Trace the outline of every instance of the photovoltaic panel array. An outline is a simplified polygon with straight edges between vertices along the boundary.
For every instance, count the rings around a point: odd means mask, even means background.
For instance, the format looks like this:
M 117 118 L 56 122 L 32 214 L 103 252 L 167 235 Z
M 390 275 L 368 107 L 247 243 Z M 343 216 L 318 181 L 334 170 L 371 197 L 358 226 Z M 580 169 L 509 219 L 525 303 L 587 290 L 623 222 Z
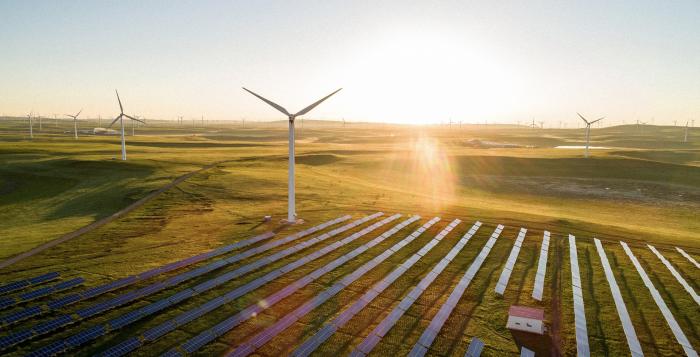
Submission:
M 37 316 L 47 312 L 59 309 L 78 302 L 97 297 L 107 292 L 122 288 L 150 278 L 165 273 L 209 259 L 258 242 L 273 237 L 275 233 L 267 232 L 260 235 L 244 240 L 204 253 L 188 258 L 158 267 L 136 275 L 129 276 L 109 283 L 87 289 L 81 292 L 68 295 L 41 305 L 32 306 L 0 317 L 0 326 L 13 324 L 29 318 Z M 330 222 L 336 222 L 349 219 L 351 216 L 344 216 Z M 329 221 L 323 224 L 329 224 Z
M 323 343 L 361 311 L 395 281 L 399 278 L 434 247 L 462 221 L 455 219 L 418 252 L 414 254 L 373 286 L 355 302 L 351 304 L 342 312 L 330 322 L 325 325 L 315 334 L 303 342 L 292 354 L 295 357 L 308 356 L 314 351 Z
M 301 318 L 327 301 L 344 289 L 353 283 L 408 244 L 417 237 L 412 234 L 403 240 L 403 244 L 398 243 L 393 246 L 360 267 L 351 273 L 343 277 L 339 282 L 307 301 L 299 307 L 279 320 L 271 326 L 265 329 L 237 347 L 237 348 L 227 355 L 229 357 L 240 357 L 249 355 L 293 324 Z M 423 250 L 436 244 L 432 240 L 424 246 Z M 461 221 L 455 220 L 450 225 L 454 226 Z
M 191 297 L 248 273 L 329 238 L 379 216 L 384 213 L 376 213 L 353 222 L 274 254 L 226 273 L 218 277 L 199 284 L 192 288 L 188 288 L 161 300 L 125 314 L 110 321 L 102 327 L 112 330 L 120 328 L 144 317 L 155 313 Z M 207 273 L 224 266 L 258 254 L 297 239 L 308 234 L 304 233 L 300 235 L 294 235 L 253 248 L 230 257 L 190 271 L 138 290 L 120 296 L 91 308 L 78 310 L 77 315 L 81 318 L 87 318 L 80 313 L 87 312 L 88 317 L 134 300 L 177 285 L 182 282 Z M 84 330 L 66 339 L 57 341 L 32 352 L 29 356 L 41 356 L 58 351 L 64 351 L 79 346 L 75 343 L 65 343 L 72 338 L 85 334 L 88 330 Z M 85 337 L 80 339 L 80 343 L 85 343 L 91 339 Z M 315 227 L 308 230 L 318 231 Z
M 479 254 L 472 263 L 446 301 L 441 307 L 410 352 L 408 356 L 421 356 L 425 355 L 439 332 L 455 307 L 461 298 L 464 292 L 471 282 L 487 257 L 503 229 L 503 225 L 498 225 L 496 229 L 484 246 Z
M 258 254 L 283 244 L 290 242 L 308 234 L 309 231 L 317 231 L 319 226 L 327 226 L 331 221 L 323 224 L 278 240 L 270 242 L 234 255 L 191 270 L 139 289 L 125 293 L 114 298 L 78 310 L 74 313 L 66 314 L 45 322 L 41 322 L 27 329 L 0 337 L 0 351 L 38 336 L 51 332 L 80 320 L 89 318 L 130 302 L 158 292 L 164 289 L 173 287 L 183 282 L 205 274 L 241 260 Z M 76 346 L 63 344 L 62 340 L 33 352 L 37 354 L 70 348 Z M 362 221 L 382 214 L 378 213 L 358 221 Z M 343 227 L 354 225 L 352 223 Z
M 56 284 L 31 291 L 23 293 L 15 297 L 4 297 L 0 298 L 0 309 L 4 309 L 22 303 L 50 295 L 51 294 L 73 288 L 84 283 L 84 278 L 75 278 L 67 281 L 60 282 Z
M 437 265 L 426 275 L 421 280 L 399 303 L 356 348 L 351 354 L 354 356 L 363 356 L 369 354 L 372 350 L 412 305 L 424 292 L 440 274 L 453 260 L 462 250 L 480 227 L 482 223 L 477 221 L 469 230 Z
M 698 268 L 700 269 L 700 263 L 699 263 L 691 256 L 682 249 L 677 247 L 676 246 L 676 250 L 694 265 Z
M 607 256 L 599 239 L 594 238 L 594 241 L 603 266 L 605 275 L 609 284 L 615 305 L 624 331 L 631 354 L 634 357 L 643 357 L 643 352 L 640 343 L 638 339 L 620 290 L 608 260 Z
M 479 357 L 481 354 L 485 345 L 483 341 L 478 338 L 474 337 L 471 341 L 465 353 L 464 357 Z
M 578 262 L 575 237 L 573 235 L 569 235 L 570 262 L 572 278 L 573 303 L 574 307 L 575 329 L 577 348 L 577 355 L 580 357 L 586 357 L 590 356 L 590 349 L 589 345 L 585 313 L 584 302 L 582 292 L 582 285 L 580 277 L 580 271 Z
M 140 336 L 134 336 L 120 343 L 105 351 L 102 355 L 111 357 L 123 355 L 133 351 L 146 343 L 152 342 L 182 326 L 210 312 L 223 305 L 227 304 L 244 295 L 278 278 L 283 275 L 309 263 L 359 238 L 402 216 L 398 214 L 387 218 L 332 244 L 311 253 L 293 262 L 276 269 L 250 282 L 236 288 L 223 295 L 211 300 L 204 304 L 189 310 L 145 332 Z M 382 241 L 398 230 L 420 219 L 420 216 L 414 216 L 399 224 L 379 237 L 376 244 Z M 281 291 L 290 294 L 302 287 L 292 283 Z
M 687 356 L 699 356 L 693 348 L 688 339 L 678 324 L 675 318 L 658 291 L 637 259 L 627 244 L 621 241 L 623 248 L 635 267 L 647 288 L 650 292 L 675 337 L 685 352 Z
M 500 295 L 503 295 L 507 286 L 510 277 L 518 256 L 524 239 L 527 231 L 525 228 L 521 228 L 503 270 L 497 283 L 495 288 L 495 292 Z
M 544 284 L 547 264 L 549 243 L 550 239 L 550 231 L 544 231 L 541 250 L 538 262 L 538 268 L 536 273 L 534 286 L 532 296 L 536 300 L 541 301 L 543 296 Z
M 351 260 L 400 230 L 404 224 L 400 224 L 371 241 L 342 256 L 289 285 L 289 286 L 270 295 L 260 300 L 260 303 L 253 304 L 241 311 L 211 328 L 201 333 L 178 347 L 167 352 L 166 355 L 176 356 L 186 353 L 192 353 L 216 338 L 231 330 L 243 322 L 255 316 L 267 308 L 282 300 L 296 291 L 309 284 L 316 279 Z M 397 244 L 411 240 L 416 238 L 439 219 L 435 218 L 415 231 L 407 238 Z
M 689 284 L 673 266 L 654 246 L 647 245 L 652 252 L 659 258 L 676 279 L 691 296 L 696 303 L 700 306 L 700 297 Z
M 28 279 L 13 282 L 5 284 L 0 286 L 0 295 L 14 292 L 25 288 L 31 286 L 40 284 L 60 278 L 60 273 L 56 272 L 51 272 L 46 274 L 45 274 Z

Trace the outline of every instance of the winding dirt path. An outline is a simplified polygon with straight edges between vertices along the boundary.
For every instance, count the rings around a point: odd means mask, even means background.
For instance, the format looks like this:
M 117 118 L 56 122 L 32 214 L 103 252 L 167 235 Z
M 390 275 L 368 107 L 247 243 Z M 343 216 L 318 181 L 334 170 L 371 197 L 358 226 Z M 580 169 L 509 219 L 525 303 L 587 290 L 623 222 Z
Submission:
M 224 160 L 207 165 L 201 168 L 178 177 L 169 183 L 157 190 L 152 192 L 135 202 L 111 215 L 98 220 L 88 225 L 82 227 L 74 231 L 65 234 L 60 237 L 42 244 L 25 252 L 19 254 L 0 262 L 0 269 L 3 269 L 20 261 L 33 256 L 50 248 L 67 241 L 94 230 L 123 216 L 138 208 L 164 192 L 176 186 L 194 175 L 223 163 L 236 160 Z

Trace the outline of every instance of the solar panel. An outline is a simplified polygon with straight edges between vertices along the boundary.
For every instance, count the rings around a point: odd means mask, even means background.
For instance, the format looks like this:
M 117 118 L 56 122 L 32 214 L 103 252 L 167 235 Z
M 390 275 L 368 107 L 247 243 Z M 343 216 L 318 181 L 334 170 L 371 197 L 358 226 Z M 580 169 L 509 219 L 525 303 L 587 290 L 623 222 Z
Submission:
M 60 273 L 56 272 L 51 272 L 42 275 L 19 281 L 12 282 L 4 285 L 0 286 L 0 295 L 13 292 L 19 290 L 29 286 L 41 284 L 49 281 L 57 279 L 60 277 Z
M 158 282 L 137 290 L 129 292 L 123 295 L 77 311 L 76 314 L 82 319 L 90 317 L 108 310 L 132 300 L 150 295 L 161 290 L 174 285 L 183 281 L 180 277 L 188 273 L 183 273 L 162 282 Z M 268 250 L 280 245 L 280 241 L 289 241 L 294 240 L 306 235 L 309 232 L 317 232 L 319 225 L 301 232 L 286 237 L 281 240 L 267 243 L 261 246 Z M 377 213 L 357 220 L 352 223 L 339 228 L 333 231 L 341 232 L 364 222 L 374 217 L 382 215 L 384 213 Z M 152 313 L 157 311 L 168 305 L 155 305 L 158 304 L 165 304 L 165 302 L 159 302 L 140 309 L 141 313 Z M 210 271 L 215 267 L 220 266 L 218 261 L 202 267 L 195 269 L 203 274 Z M 245 251 L 236 255 L 238 256 L 252 256 Z M 118 324 L 109 323 L 104 325 L 113 327 Z M 319 226 L 323 226 L 329 223 L 327 222 Z M 124 298 L 124 295 L 129 296 L 129 298 Z M 119 323 L 123 323 L 123 318 Z M 44 333 L 52 331 L 49 330 Z
M 338 282 L 311 300 L 296 309 L 278 322 L 254 337 L 249 341 L 257 341 L 253 344 L 263 343 L 274 335 L 277 330 L 283 330 L 288 326 L 287 324 L 292 323 L 321 304 L 341 290 L 346 286 L 342 282 Z M 250 313 L 244 310 L 216 325 L 213 329 L 222 333 L 232 328 L 247 319 Z M 387 238 L 414 221 L 418 220 L 420 217 L 415 216 L 395 226 L 380 236 Z M 347 254 L 328 264 L 330 265 L 336 262 L 345 262 L 349 259 Z M 266 302 L 265 308 L 274 304 L 269 297 L 261 300 Z M 357 271 L 369 265 L 378 264 L 373 258 L 374 263 L 368 262 L 356 270 Z M 423 225 L 423 227 L 428 227 L 438 221 L 434 219 Z M 239 346 L 238 351 L 244 348 L 250 348 L 245 344 Z M 410 235 L 403 240 L 412 240 L 416 238 Z M 251 305 L 255 307 L 261 305 Z M 226 329 L 222 328 L 226 325 Z M 376 244 L 380 243 L 377 240 Z
M 462 277 L 457 285 L 450 294 L 450 298 L 459 300 L 473 278 L 480 268 L 488 253 L 498 238 L 503 228 L 502 224 L 498 226 L 486 243 L 480 254 L 472 263 L 469 268 Z M 425 354 L 432 344 L 437 333 L 441 329 L 444 322 L 451 313 L 455 306 L 443 304 L 438 313 L 432 320 L 430 325 L 423 333 L 420 339 L 414 346 L 410 354 L 416 356 L 421 356 Z
M 208 302 L 201 306 L 186 312 L 173 319 L 165 323 L 174 322 L 174 326 L 178 326 L 192 319 L 197 318 L 229 301 L 242 295 L 262 285 L 273 277 L 280 276 L 283 270 L 289 271 L 288 266 L 293 265 L 298 266 L 300 260 L 304 264 L 310 261 L 308 257 L 312 257 L 316 259 L 329 252 L 323 253 L 320 251 L 316 251 L 285 266 L 274 270 L 261 277 L 254 280 L 226 294 Z M 202 283 L 190 289 L 198 292 L 205 291 L 225 282 L 235 278 L 250 270 L 249 266 L 257 266 L 257 264 L 253 263 L 221 276 Z M 399 213 L 373 224 L 350 236 L 355 240 L 388 223 L 401 217 Z M 143 317 L 156 311 L 156 308 L 149 308 L 150 305 L 140 309 L 144 312 L 139 316 Z M 420 218 L 416 217 L 407 220 L 397 225 L 402 228 L 412 223 Z M 166 328 L 160 325 L 155 328 L 162 329 Z M 293 248 L 290 252 L 297 251 Z M 394 226 L 393 232 L 397 231 Z M 163 299 L 167 300 L 173 297 Z M 120 325 L 121 328 L 126 325 Z M 330 238 L 331 234 L 326 237 Z
M 330 337 L 333 333 L 335 328 L 341 327 L 370 303 L 377 296 L 400 277 L 426 254 L 438 243 L 461 221 L 456 219 L 439 233 L 418 252 L 417 252 L 378 282 L 354 303 L 349 305 L 340 315 L 327 324 L 313 336 L 307 340 L 293 352 L 293 356 L 307 356 Z M 332 331 L 330 327 L 334 328 Z
M 540 302 L 542 300 L 546 270 L 550 236 L 550 232 L 544 231 L 542 244 L 539 257 L 538 264 L 538 268 L 536 273 L 535 280 L 532 297 Z
M 525 347 L 522 347 L 520 357 L 535 357 L 535 352 Z
M 483 341 L 478 338 L 474 337 L 471 341 L 464 356 L 465 357 L 479 357 L 485 345 Z
M 676 279 L 691 296 L 696 303 L 700 306 L 700 297 L 689 284 L 673 266 L 654 246 L 647 244 L 649 248 L 662 262 Z
M 500 295 L 503 295 L 507 286 L 513 268 L 519 254 L 520 248 L 525 237 L 526 230 L 525 228 L 521 228 L 507 261 L 505 266 L 501 274 L 497 284 L 495 288 L 495 292 Z
M 682 249 L 678 247 L 676 247 L 676 250 L 694 265 L 698 268 L 700 269 L 700 263 L 699 263 L 691 256 Z
M 621 245 L 632 262 L 636 269 L 660 310 L 675 337 L 688 356 L 697 356 L 698 354 L 693 348 L 688 339 L 678 324 L 662 297 L 633 253 L 626 243 L 621 241 Z
M 642 348 L 638 339 L 624 301 L 614 275 L 606 254 L 599 239 L 593 238 L 602 264 L 606 278 L 610 287 L 613 298 L 627 341 L 631 353 L 633 357 L 639 357 L 643 356 Z
M 572 283 L 573 297 L 575 321 L 575 327 L 577 346 L 577 356 L 589 356 L 590 354 L 584 306 L 583 296 L 581 286 L 579 266 L 578 264 L 575 237 L 569 234 L 570 265 L 571 263 Z

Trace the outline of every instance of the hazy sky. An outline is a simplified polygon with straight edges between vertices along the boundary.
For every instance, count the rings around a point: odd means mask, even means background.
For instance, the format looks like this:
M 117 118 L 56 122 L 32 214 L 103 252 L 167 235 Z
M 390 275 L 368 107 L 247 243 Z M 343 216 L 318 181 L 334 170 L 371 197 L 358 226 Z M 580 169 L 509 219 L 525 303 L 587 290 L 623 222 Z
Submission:
M 312 112 L 310 117 L 403 122 L 437 122 L 449 120 L 471 122 L 523 122 L 533 117 L 554 124 L 561 120 L 574 123 L 576 110 L 594 117 L 605 115 L 613 122 L 656 119 L 657 124 L 695 118 L 700 124 L 700 0 L 677 1 L 331 1 L 36 1 L 4 0 L 0 2 L 0 114 L 23 114 L 31 110 L 46 115 L 84 110 L 88 115 L 112 116 L 118 110 L 113 89 L 118 88 L 128 112 L 152 117 L 197 116 L 202 114 L 211 119 L 280 119 L 278 113 L 239 88 L 244 85 L 295 112 L 338 87 L 345 89 Z

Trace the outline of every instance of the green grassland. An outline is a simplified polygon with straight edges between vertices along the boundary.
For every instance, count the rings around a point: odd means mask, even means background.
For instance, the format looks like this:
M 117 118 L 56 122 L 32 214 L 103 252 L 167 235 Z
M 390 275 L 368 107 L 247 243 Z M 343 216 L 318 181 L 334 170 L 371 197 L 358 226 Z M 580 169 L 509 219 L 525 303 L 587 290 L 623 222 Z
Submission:
M 286 128 L 284 123 L 238 125 L 218 123 L 195 127 L 153 122 L 127 137 L 128 161 L 115 160 L 119 153 L 118 137 L 85 135 L 74 141 L 67 121 L 56 126 L 50 120 L 29 140 L 25 121 L 0 119 L 0 259 L 8 258 L 116 212 L 179 176 L 210 164 L 216 164 L 119 219 L 4 269 L 2 282 L 59 270 L 66 277 L 83 276 L 90 287 L 178 260 L 272 229 L 279 237 L 348 213 L 355 218 L 378 211 L 421 215 L 423 219 L 257 316 L 201 350 L 202 356 L 226 352 L 397 242 L 432 216 L 442 217 L 442 221 L 258 351 L 263 356 L 289 352 L 390 271 L 421 248 L 454 217 L 464 221 L 434 249 L 317 350 L 317 354 L 348 354 L 395 305 L 450 249 L 477 219 L 485 225 L 374 350 L 375 355 L 407 354 L 498 223 L 507 226 L 430 350 L 432 355 L 462 355 L 474 335 L 486 341 L 485 355 L 517 354 L 521 339 L 505 328 L 508 306 L 515 304 L 544 307 L 550 330 L 544 344 L 566 356 L 576 352 L 567 234 L 576 234 L 591 351 L 595 355 L 625 355 L 629 352 L 592 237 L 601 238 L 646 355 L 675 356 L 683 352 L 618 241 L 628 242 L 695 348 L 700 348 L 700 308 L 644 243 L 655 244 L 696 290 L 700 290 L 700 276 L 697 269 L 671 247 L 681 246 L 698 260 L 700 247 L 700 129 L 691 130 L 689 143 L 682 143 L 682 127 L 622 126 L 592 130 L 592 145 L 605 147 L 584 160 L 580 149 L 555 149 L 559 145 L 582 145 L 583 129 L 534 129 L 511 126 L 424 127 L 308 122 L 297 130 L 297 210 L 305 225 L 283 226 L 278 221 L 286 216 Z M 154 355 L 165 351 L 389 229 L 390 224 L 308 265 L 300 268 L 138 350 L 139 355 Z M 78 352 L 90 356 L 315 250 L 316 245 L 186 301 L 173 308 L 101 338 Z M 146 304 L 142 300 L 11 350 L 10 354 L 22 354 Z M 529 229 L 504 298 L 492 292 L 520 227 Z M 552 231 L 544 300 L 537 303 L 531 296 L 543 230 Z M 205 281 L 257 259 L 253 257 L 182 285 Z M 180 290 L 180 286 L 148 297 L 152 302 Z M 94 304 L 94 299 L 71 306 L 66 312 Z M 42 319 L 32 319 L 12 328 L 28 327 Z M 260 223 L 266 214 L 274 215 L 273 222 Z M 267 255 L 288 247 L 294 243 L 275 248 Z M 95 122 L 82 123 L 83 127 L 95 127 Z

